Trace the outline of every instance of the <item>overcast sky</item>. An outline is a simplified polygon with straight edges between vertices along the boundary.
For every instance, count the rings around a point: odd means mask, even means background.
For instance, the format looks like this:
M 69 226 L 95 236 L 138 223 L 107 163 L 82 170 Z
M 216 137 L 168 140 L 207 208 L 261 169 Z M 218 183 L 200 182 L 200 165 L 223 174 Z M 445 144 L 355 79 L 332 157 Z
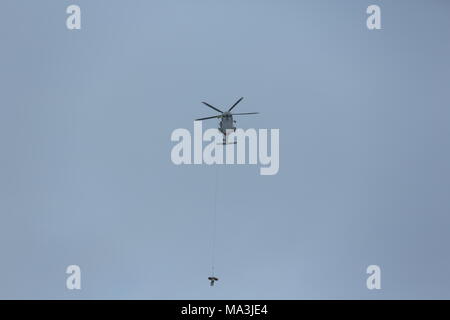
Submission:
M 273 1 L 239 0 L 203 1 L 3 0 L 0 6 L 0 298 L 79 299 L 338 299 L 450 298 L 450 216 L 450 107 L 449 103 L 450 43 L 450 1 L 438 1 L 336 1 Z M 172 130 L 179 128 L 193 129 L 193 119 L 215 113 L 199 102 L 204 101 L 225 108 L 244 95 L 235 112 L 259 111 L 261 115 L 236 118 L 238 128 L 280 128 L 280 169 L 276 176 L 261 176 L 258 165 L 211 166 L 175 165 L 170 160 Z M 218 172 L 216 274 L 220 280 L 213 288 L 209 285 L 216 168 Z M 66 267 L 73 264 L 81 266 L 82 290 L 66 290 Z M 373 3 L 381 6 L 382 29 L 370 31 L 366 26 L 366 8 Z M 66 7 L 72 4 L 81 6 L 81 30 L 66 29 Z M 381 267 L 381 290 L 366 289 L 366 268 L 373 263 Z M 204 127 L 217 127 L 217 120 L 206 121 Z

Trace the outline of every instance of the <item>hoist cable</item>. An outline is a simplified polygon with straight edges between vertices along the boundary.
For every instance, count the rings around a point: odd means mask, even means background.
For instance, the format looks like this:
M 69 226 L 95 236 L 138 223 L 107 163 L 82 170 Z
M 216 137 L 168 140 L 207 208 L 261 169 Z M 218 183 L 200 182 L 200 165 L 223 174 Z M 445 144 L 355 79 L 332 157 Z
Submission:
M 211 247 L 212 253 L 211 260 L 212 272 L 212 276 L 214 276 L 215 260 L 215 250 L 216 236 L 217 226 L 216 228 L 217 222 L 217 203 L 218 183 L 218 177 L 219 165 L 215 164 L 215 177 L 214 198 L 214 202 L 213 221 L 212 242 Z

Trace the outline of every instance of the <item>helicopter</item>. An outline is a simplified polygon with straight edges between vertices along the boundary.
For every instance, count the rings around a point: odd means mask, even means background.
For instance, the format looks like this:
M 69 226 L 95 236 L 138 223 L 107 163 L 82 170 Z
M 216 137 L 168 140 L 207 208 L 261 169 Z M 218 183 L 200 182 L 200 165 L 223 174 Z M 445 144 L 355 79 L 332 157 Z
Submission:
M 206 102 L 202 102 L 203 104 L 220 113 L 219 115 L 207 117 L 203 118 L 195 119 L 195 121 L 199 121 L 216 118 L 220 119 L 219 126 L 218 130 L 224 135 L 223 142 L 224 145 L 227 144 L 227 134 L 229 134 L 231 130 L 236 132 L 236 127 L 233 125 L 237 122 L 233 118 L 233 116 L 240 115 L 244 115 L 259 114 L 259 112 L 239 113 L 231 113 L 232 109 L 236 107 L 236 105 L 242 101 L 244 97 L 241 97 L 225 112 L 217 108 Z M 236 144 L 236 142 L 233 143 Z

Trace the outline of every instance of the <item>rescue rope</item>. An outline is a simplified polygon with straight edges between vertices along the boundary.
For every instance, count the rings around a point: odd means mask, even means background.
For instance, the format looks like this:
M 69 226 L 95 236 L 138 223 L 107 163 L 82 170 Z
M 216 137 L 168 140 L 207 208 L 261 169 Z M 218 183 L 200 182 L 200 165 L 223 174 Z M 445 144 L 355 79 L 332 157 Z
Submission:
M 217 201 L 218 185 L 218 181 L 219 165 L 215 164 L 216 169 L 215 170 L 215 180 L 214 197 L 214 201 L 213 222 L 212 242 L 211 246 L 212 254 L 211 262 L 212 268 L 212 275 L 214 278 L 215 260 L 215 248 L 216 238 L 217 210 Z

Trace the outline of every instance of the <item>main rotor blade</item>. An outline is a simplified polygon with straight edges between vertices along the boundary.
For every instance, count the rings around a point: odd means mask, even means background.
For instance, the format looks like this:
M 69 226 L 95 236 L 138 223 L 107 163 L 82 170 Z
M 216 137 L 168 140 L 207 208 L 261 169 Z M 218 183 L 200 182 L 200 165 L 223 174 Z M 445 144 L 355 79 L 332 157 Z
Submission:
M 244 99 L 243 98 L 242 96 L 238 101 L 233 104 L 233 107 L 232 105 L 228 111 L 229 112 L 240 102 Z
M 255 114 L 259 114 L 259 112 L 252 112 L 248 113 L 234 113 L 230 114 L 234 116 L 235 115 L 248 115 Z
M 224 112 L 220 110 L 209 104 L 205 102 L 202 102 L 202 103 L 218 112 L 222 113 Z
M 208 119 L 219 118 L 220 116 L 219 114 L 218 116 L 214 116 L 208 117 L 203 118 L 195 119 L 195 121 L 199 121 Z

